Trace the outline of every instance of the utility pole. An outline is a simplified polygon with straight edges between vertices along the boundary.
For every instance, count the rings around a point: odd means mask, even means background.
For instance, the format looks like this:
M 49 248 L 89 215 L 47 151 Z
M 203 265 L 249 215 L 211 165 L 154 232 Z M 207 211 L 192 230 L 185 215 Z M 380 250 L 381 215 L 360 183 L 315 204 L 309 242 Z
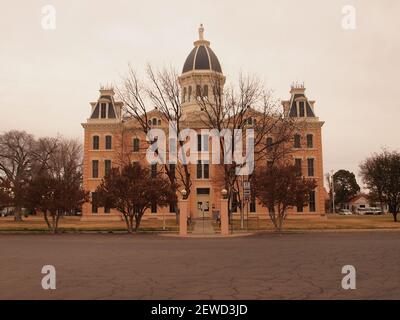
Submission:
M 335 213 L 335 199 L 334 182 L 334 171 L 332 168 L 331 173 L 331 184 L 332 200 L 332 212 Z

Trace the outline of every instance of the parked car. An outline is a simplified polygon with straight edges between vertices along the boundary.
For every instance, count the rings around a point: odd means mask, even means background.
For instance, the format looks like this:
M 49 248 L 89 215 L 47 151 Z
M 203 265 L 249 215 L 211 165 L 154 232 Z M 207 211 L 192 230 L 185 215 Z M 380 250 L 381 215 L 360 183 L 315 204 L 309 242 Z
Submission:
M 350 210 L 346 209 L 340 209 L 339 211 L 339 215 L 352 215 L 352 212 Z
M 383 214 L 382 210 L 380 208 L 376 207 L 370 207 L 369 209 L 372 213 L 372 214 L 376 215 L 380 215 Z
M 9 210 L 11 211 L 7 210 L 3 210 L 1 211 L 0 212 L 0 217 L 14 216 L 13 215 L 13 211 Z
M 356 211 L 356 213 L 360 215 L 363 215 L 372 214 L 368 212 L 368 208 L 357 208 Z

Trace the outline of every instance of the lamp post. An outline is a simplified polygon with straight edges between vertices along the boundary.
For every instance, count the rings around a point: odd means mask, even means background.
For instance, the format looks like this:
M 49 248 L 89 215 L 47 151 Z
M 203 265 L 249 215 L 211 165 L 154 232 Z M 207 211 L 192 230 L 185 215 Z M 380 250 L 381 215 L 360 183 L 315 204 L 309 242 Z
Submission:
M 183 200 L 187 200 L 187 191 L 185 188 L 181 190 L 181 192 Z M 187 224 L 190 223 L 190 214 L 188 209 L 187 216 L 187 220 L 186 222 Z
M 186 200 L 187 194 L 187 193 L 186 189 L 182 189 L 181 192 L 182 195 L 184 200 Z
M 335 199 L 334 182 L 334 171 L 332 168 L 331 173 L 331 183 L 332 199 L 332 212 L 335 213 Z
M 228 192 L 225 188 L 221 190 L 221 192 L 223 199 L 227 199 L 227 196 Z

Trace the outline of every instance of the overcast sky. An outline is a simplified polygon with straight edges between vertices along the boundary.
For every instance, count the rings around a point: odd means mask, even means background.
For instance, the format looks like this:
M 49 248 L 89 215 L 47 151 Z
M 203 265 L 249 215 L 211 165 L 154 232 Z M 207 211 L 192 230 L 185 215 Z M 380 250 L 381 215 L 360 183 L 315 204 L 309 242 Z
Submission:
M 99 85 L 115 82 L 125 72 L 128 62 L 141 71 L 148 62 L 157 67 L 172 65 L 180 70 L 198 35 L 197 30 L 200 23 L 204 23 L 205 35 L 219 59 L 228 82 L 235 82 L 240 71 L 256 75 L 265 81 L 267 87 L 273 89 L 277 98 L 288 99 L 292 81 L 305 82 L 309 99 L 316 100 L 316 113 L 325 123 L 323 131 L 324 172 L 343 168 L 357 172 L 359 163 L 367 156 L 383 147 L 399 150 L 399 137 L 400 1 L 396 0 L 347 1 L 339 0 L 221 1 L 209 0 L 193 1 L 77 0 L 59 1 L 19 0 L 9 1 L 1 0 L 0 23 L 0 132 L 12 129 L 26 130 L 38 136 L 59 134 L 82 139 L 83 130 L 80 124 L 89 116 L 90 102 L 98 98 Z M 56 30 L 43 30 L 41 23 L 43 6 L 51 4 L 56 8 Z M 342 26 L 342 7 L 350 4 L 356 8 L 356 30 L 345 30 Z

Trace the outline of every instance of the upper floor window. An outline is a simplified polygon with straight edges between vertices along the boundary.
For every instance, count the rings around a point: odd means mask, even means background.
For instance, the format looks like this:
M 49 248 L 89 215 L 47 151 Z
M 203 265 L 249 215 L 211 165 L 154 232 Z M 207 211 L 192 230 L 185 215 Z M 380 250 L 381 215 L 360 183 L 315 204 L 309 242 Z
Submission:
M 299 134 L 295 134 L 294 137 L 294 148 L 301 148 L 301 136 Z
M 169 175 L 171 178 L 175 178 L 176 174 L 176 164 L 169 164 Z
M 93 150 L 98 150 L 99 148 L 99 136 L 93 136 L 92 144 Z
M 311 134 L 307 134 L 307 148 L 313 148 L 313 135 Z
M 148 124 L 151 126 L 160 126 L 161 124 L 161 120 L 157 118 L 152 118 L 152 119 L 148 121 Z
M 188 88 L 188 99 L 189 103 L 192 95 L 192 88 L 190 85 Z
M 296 158 L 295 161 L 295 168 L 296 166 L 298 176 L 301 176 L 302 174 L 302 159 Z
M 314 160 L 313 158 L 309 158 L 308 160 L 307 158 L 308 166 L 308 176 L 310 176 L 310 177 L 314 176 Z
M 105 160 L 104 164 L 105 166 L 105 175 L 108 175 L 110 173 L 111 169 L 111 160 Z
M 208 135 L 204 135 L 198 134 L 197 137 L 197 150 L 200 151 L 208 151 Z
M 139 152 L 139 140 L 138 138 L 134 138 L 133 141 L 133 152 Z
M 197 167 L 197 179 L 209 179 L 209 165 L 207 161 L 204 161 L 198 160 Z
M 249 125 L 255 125 L 256 123 L 256 119 L 255 119 L 251 117 L 250 117 L 246 119 L 246 124 Z
M 157 164 L 151 164 L 151 177 L 154 177 L 152 178 L 156 177 L 157 173 Z
M 112 149 L 112 136 L 108 135 L 105 138 L 105 149 L 110 150 Z
M 204 85 L 203 91 L 203 95 L 204 97 L 208 97 L 208 86 L 206 85 Z
M 266 140 L 266 146 L 268 151 L 271 151 L 272 149 L 273 143 L 273 139 L 272 137 L 268 137 Z
M 304 101 L 300 101 L 299 104 L 299 116 L 301 117 L 305 117 L 305 103 Z
M 182 102 L 185 102 L 186 99 L 187 89 L 188 88 L 184 87 L 183 92 L 182 98 Z
M 200 85 L 196 85 L 196 98 L 201 96 L 201 86 Z
M 106 118 L 107 110 L 107 103 L 101 103 L 100 106 L 100 115 L 102 119 Z

